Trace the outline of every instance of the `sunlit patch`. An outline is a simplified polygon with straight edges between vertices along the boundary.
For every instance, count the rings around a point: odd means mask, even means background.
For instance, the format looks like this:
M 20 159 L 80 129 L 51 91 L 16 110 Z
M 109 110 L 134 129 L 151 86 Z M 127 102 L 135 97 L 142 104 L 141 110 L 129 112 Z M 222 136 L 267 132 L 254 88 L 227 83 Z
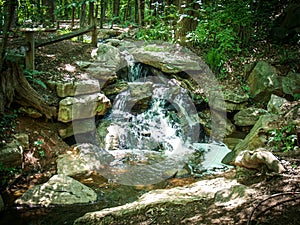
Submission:
M 65 65 L 64 69 L 69 72 L 75 72 L 76 71 L 76 67 L 69 64 L 65 64 Z
M 53 54 L 45 54 L 45 56 L 51 58 L 55 58 L 55 55 Z

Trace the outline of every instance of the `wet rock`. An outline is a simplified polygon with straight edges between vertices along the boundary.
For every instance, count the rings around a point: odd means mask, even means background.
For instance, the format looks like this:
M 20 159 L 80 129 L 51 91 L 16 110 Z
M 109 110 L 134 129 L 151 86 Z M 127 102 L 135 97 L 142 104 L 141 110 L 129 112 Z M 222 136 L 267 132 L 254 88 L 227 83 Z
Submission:
M 58 120 L 59 121 L 64 122 L 64 123 L 73 121 L 73 120 L 89 118 L 93 117 L 96 115 L 104 115 L 111 106 L 110 100 L 104 95 L 99 93 L 94 94 L 78 96 L 76 97 L 68 97 L 60 101 L 59 105 Z
M 145 212 L 151 208 L 160 208 L 164 206 L 176 205 L 178 207 L 184 207 L 186 204 L 201 200 L 205 202 L 214 199 L 217 204 L 226 208 L 231 209 L 239 206 L 245 203 L 250 197 L 250 193 L 255 193 L 255 190 L 238 184 L 236 180 L 231 180 L 223 178 L 217 178 L 215 179 L 199 181 L 193 184 L 182 187 L 178 187 L 165 190 L 153 190 L 141 196 L 137 201 L 113 208 L 109 208 L 94 212 L 90 212 L 79 218 L 74 223 L 75 225 L 86 224 L 84 225 L 99 224 L 117 224 L 117 221 L 121 221 L 126 218 L 133 215 L 138 215 Z M 230 197 L 230 204 L 228 204 L 224 201 L 230 194 L 228 193 L 233 193 Z
M 74 81 L 69 81 L 57 82 L 56 85 L 56 91 L 58 96 L 63 98 L 66 97 L 70 97 L 74 96 L 81 95 L 96 93 L 100 91 L 100 86 L 98 81 L 96 80 L 88 79 L 90 80 L 83 80 L 72 82 Z
M 113 84 L 109 85 L 102 89 L 102 91 L 109 99 L 114 100 L 115 96 L 116 96 L 123 91 L 127 90 L 128 88 L 128 82 L 120 81 L 117 82 Z
M 23 151 L 22 144 L 17 141 L 18 140 L 13 140 L 13 141 L 7 144 L 2 148 L 0 150 L 0 162 L 2 165 L 2 166 L 10 168 L 17 167 L 21 167 L 23 158 L 22 153 Z
M 96 129 L 95 119 L 93 118 L 89 118 L 87 119 L 75 120 L 70 123 L 66 128 L 60 129 L 59 130 L 59 134 L 62 139 L 64 139 L 72 136 L 75 135 L 87 133 L 95 131 Z
M 147 98 L 152 96 L 153 87 L 153 83 L 151 82 L 146 82 L 142 83 L 138 82 L 131 82 L 133 83 L 129 83 L 129 87 L 130 97 L 131 97 L 135 100 L 136 99 L 142 99 Z
M 264 115 L 268 113 L 266 110 L 260 108 L 250 107 L 249 108 L 243 109 L 234 115 L 234 124 L 238 126 L 253 126 L 257 121 L 261 115 Z
M 234 138 L 226 137 L 225 139 L 224 137 L 223 143 L 227 145 L 229 149 L 234 149 L 243 139 L 238 138 Z
M 271 152 L 266 150 L 267 149 L 259 149 L 252 151 L 248 150 L 242 151 L 237 155 L 233 163 L 234 165 L 242 167 L 249 169 L 254 169 L 260 171 L 268 170 L 272 172 L 281 173 L 285 171 L 284 167 L 283 166 L 279 161 Z
M 72 178 L 65 175 L 59 174 L 61 175 L 55 175 L 49 179 L 49 181 L 43 184 L 39 185 L 33 187 L 28 189 L 22 196 L 15 201 L 16 204 L 37 205 L 49 206 L 51 204 L 58 204 L 63 205 L 67 204 L 88 203 L 93 202 L 97 200 L 97 194 L 90 188 L 84 185 Z
M 271 95 L 271 98 L 267 105 L 267 108 L 269 112 L 275 114 L 279 114 L 279 115 L 284 113 L 284 109 L 283 111 L 282 106 L 288 103 L 289 102 L 285 99 L 281 97 L 275 95 Z
M 275 67 L 272 66 L 266 62 L 262 61 L 259 61 L 251 72 L 248 78 L 249 85 L 251 93 L 252 93 L 253 97 L 261 102 L 267 103 L 269 100 L 271 96 L 271 94 L 276 94 L 280 95 L 282 91 L 282 86 L 280 77 L 278 76 L 278 72 Z
M 290 72 L 288 75 L 282 78 L 282 89 L 284 94 L 290 95 L 294 97 L 295 98 L 300 95 L 300 73 L 296 73 Z
M 59 156 L 57 160 L 57 170 L 58 174 L 62 174 L 66 175 L 71 176 L 83 173 L 86 173 L 90 171 L 100 170 L 104 166 L 110 162 L 114 160 L 114 157 L 104 150 L 97 147 L 97 146 L 90 144 L 81 144 L 76 146 L 65 154 Z
M 268 140 L 267 141 L 268 132 L 278 127 L 278 123 L 280 122 L 279 117 L 278 115 L 270 114 L 266 115 L 261 116 L 254 126 L 250 131 L 250 133 L 245 137 L 243 141 L 238 144 L 234 149 L 237 153 L 243 150 L 253 150 L 262 147 L 264 147 Z

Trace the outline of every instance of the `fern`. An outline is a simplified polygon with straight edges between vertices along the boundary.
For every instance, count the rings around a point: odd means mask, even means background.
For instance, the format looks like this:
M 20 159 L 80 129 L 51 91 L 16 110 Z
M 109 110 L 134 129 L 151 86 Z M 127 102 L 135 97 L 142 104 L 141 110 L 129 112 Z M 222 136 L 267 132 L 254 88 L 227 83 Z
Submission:
M 23 70 L 23 72 L 25 76 L 28 81 L 29 82 L 34 83 L 39 85 L 45 89 L 47 89 L 47 87 L 45 83 L 41 80 L 34 77 L 35 75 L 39 75 L 44 74 L 40 71 L 34 70 L 25 70 L 27 69 Z

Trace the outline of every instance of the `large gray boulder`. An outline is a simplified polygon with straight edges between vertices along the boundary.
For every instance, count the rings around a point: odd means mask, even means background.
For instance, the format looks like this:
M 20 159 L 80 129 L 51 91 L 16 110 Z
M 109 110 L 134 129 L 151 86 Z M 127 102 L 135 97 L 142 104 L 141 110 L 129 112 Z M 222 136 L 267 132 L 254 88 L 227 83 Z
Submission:
M 182 187 L 178 187 L 170 189 L 156 190 L 151 191 L 141 196 L 137 201 L 116 207 L 104 209 L 100 211 L 90 212 L 79 218 L 74 223 L 75 225 L 114 224 L 128 224 L 128 217 L 149 214 L 151 215 L 151 220 L 160 215 L 159 212 L 157 215 L 150 211 L 152 209 L 162 209 L 164 211 L 168 209 L 167 207 L 175 206 L 179 209 L 190 203 L 202 201 L 208 205 L 210 201 L 216 206 L 226 210 L 231 210 L 250 200 L 252 194 L 256 193 L 256 190 L 247 187 L 239 184 L 236 180 L 232 180 L 224 178 L 217 178 L 215 179 L 199 181 L 193 184 Z M 149 220 L 147 221 L 138 221 L 142 224 L 148 224 Z M 166 213 L 165 215 L 166 219 L 168 217 Z M 173 221 L 179 223 L 182 221 Z M 174 218 L 170 218 L 171 222 Z
M 278 75 L 278 72 L 276 68 L 266 62 L 262 61 L 259 61 L 253 69 L 250 74 L 248 78 L 249 85 L 251 93 L 252 93 L 253 97 L 261 102 L 267 103 L 269 101 L 271 94 L 275 94 L 279 95 L 282 91 L 282 86 L 281 79 Z
M 111 106 L 110 100 L 103 94 L 99 93 L 95 93 L 95 94 L 76 96 L 77 97 L 68 97 L 60 101 L 59 105 L 58 120 L 65 123 L 70 122 L 74 120 L 90 118 L 94 117 L 96 115 L 104 115 Z
M 242 167 L 249 169 L 254 169 L 260 171 L 268 170 L 272 172 L 281 173 L 285 171 L 284 167 L 283 166 L 275 156 L 269 151 L 265 149 L 261 148 L 262 149 L 257 149 L 253 151 L 247 150 L 241 151 L 236 157 L 233 163 L 234 165 Z
M 97 194 L 90 188 L 84 185 L 72 178 L 65 175 L 59 174 L 61 175 L 55 175 L 49 179 L 49 181 L 43 184 L 39 185 L 33 187 L 28 189 L 22 196 L 15 201 L 16 204 L 37 205 L 49 206 L 51 204 L 61 204 L 59 205 L 82 203 L 88 203 L 93 202 L 97 200 Z
M 268 113 L 266 110 L 260 108 L 250 107 L 249 108 L 243 109 L 234 115 L 234 124 L 238 126 L 252 126 L 258 121 L 259 117 Z
M 162 72 L 169 73 L 178 73 L 184 71 L 193 71 L 200 70 L 199 61 L 193 57 L 194 55 L 189 51 L 183 47 L 177 45 L 165 43 L 151 43 L 153 44 L 142 45 L 136 48 L 129 49 L 129 51 L 137 62 L 141 62 L 161 70 Z

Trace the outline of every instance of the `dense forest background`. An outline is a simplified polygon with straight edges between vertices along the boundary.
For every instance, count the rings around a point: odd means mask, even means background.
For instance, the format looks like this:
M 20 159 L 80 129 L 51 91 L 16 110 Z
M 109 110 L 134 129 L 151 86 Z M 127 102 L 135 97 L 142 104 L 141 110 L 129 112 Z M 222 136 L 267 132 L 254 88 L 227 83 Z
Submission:
M 299 24 L 298 20 L 299 10 L 299 2 L 290 0 L 272 0 L 268 1 L 258 0 L 235 1 L 221 0 L 210 1 L 204 0 L 195 1 L 189 0 L 161 0 L 157 1 L 153 0 L 31 0 L 19 0 L 5 1 L 1 0 L 0 4 L 1 8 L 0 15 L 0 23 L 2 34 L 11 31 L 17 32 L 20 27 L 32 27 L 55 28 L 57 21 L 66 20 L 71 20 L 73 27 L 76 21 L 80 21 L 80 26 L 84 27 L 94 22 L 101 28 L 106 25 L 111 29 L 115 23 L 123 27 L 140 27 L 137 38 L 147 40 L 163 40 L 173 42 L 179 42 L 184 45 L 200 48 L 213 71 L 217 73 L 225 73 L 223 64 L 231 57 L 238 55 L 243 51 L 247 51 L 253 43 L 264 42 L 271 40 L 275 44 L 280 44 L 290 42 L 296 43 L 299 39 Z M 2 57 L 3 55 L 3 48 L 6 42 L 2 42 Z

